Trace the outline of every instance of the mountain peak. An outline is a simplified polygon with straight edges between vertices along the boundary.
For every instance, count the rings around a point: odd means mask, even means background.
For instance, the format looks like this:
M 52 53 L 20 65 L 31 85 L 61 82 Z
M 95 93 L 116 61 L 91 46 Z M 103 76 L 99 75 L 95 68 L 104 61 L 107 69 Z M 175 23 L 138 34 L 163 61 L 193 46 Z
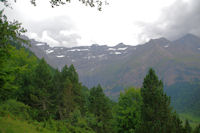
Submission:
M 170 41 L 163 37 L 155 39 L 150 39 L 149 43 L 148 41 L 147 43 L 150 44 L 154 44 L 165 45 L 169 43 Z
M 193 47 L 198 48 L 200 47 L 200 38 L 197 36 L 189 33 L 185 35 L 177 40 L 174 41 L 174 43 L 181 45 Z
M 117 48 L 121 47 L 125 47 L 126 45 L 124 43 L 120 43 L 115 46 Z
M 185 40 L 183 41 L 188 40 L 200 40 L 200 38 L 197 36 L 193 34 L 189 33 L 186 34 L 178 40 Z
M 100 45 L 98 44 L 92 44 L 91 47 L 98 47 Z

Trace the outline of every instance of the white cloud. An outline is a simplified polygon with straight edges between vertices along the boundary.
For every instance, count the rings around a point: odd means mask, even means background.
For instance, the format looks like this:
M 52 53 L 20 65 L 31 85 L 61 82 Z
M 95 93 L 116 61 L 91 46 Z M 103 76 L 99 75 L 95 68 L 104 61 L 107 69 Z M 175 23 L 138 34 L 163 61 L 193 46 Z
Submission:
M 149 23 L 143 22 L 138 24 L 141 26 L 142 30 L 141 34 L 138 36 L 141 37 L 141 40 L 145 38 L 154 38 L 162 36 L 172 40 L 176 39 L 188 33 L 192 33 L 197 35 L 200 36 L 200 24 L 199 26 L 200 18 L 200 1 L 198 0 L 176 0 L 173 4 L 163 9 L 159 18 L 159 19 L 153 22 Z
M 54 39 L 53 38 L 49 36 L 47 31 L 43 31 L 41 40 L 42 42 L 46 42 L 50 44 L 52 45 L 50 46 L 54 46 L 59 45 L 59 42 Z
M 28 32 L 27 36 L 32 39 L 37 38 L 38 38 L 38 37 L 37 33 Z
M 51 7 L 47 0 L 37 0 L 38 2 L 37 6 L 35 7 L 30 4 L 29 1 L 19 0 L 13 6 L 14 10 L 7 10 L 7 14 L 12 18 L 14 18 L 22 22 L 24 27 L 28 29 L 29 34 L 32 34 L 32 36 L 48 42 L 52 45 L 62 45 L 66 46 L 89 45 L 96 43 L 102 45 L 106 44 L 112 46 L 118 43 L 123 42 L 130 45 L 136 45 L 141 42 L 145 40 L 146 41 L 150 36 L 144 30 L 151 32 L 151 29 L 144 28 L 144 25 L 153 24 L 159 19 L 162 14 L 163 9 L 173 4 L 177 0 L 111 0 L 107 0 L 109 3 L 109 5 L 103 7 L 103 11 L 100 12 L 95 8 L 86 7 L 76 0 L 72 0 L 72 2 L 63 6 L 52 8 Z M 160 28 L 166 27 L 166 23 L 157 23 Z M 139 26 L 137 22 L 143 22 L 143 27 Z M 159 37 L 160 33 L 153 36 Z

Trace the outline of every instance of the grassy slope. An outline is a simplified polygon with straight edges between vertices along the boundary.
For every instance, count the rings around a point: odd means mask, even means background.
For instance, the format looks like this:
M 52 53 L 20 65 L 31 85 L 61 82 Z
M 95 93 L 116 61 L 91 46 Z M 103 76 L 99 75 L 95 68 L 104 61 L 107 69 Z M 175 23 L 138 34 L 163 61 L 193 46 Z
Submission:
M 53 133 L 53 132 L 43 128 L 40 125 L 36 124 L 30 124 L 26 121 L 18 120 L 19 119 L 14 119 L 10 117 L 0 117 L 0 133 Z
M 200 116 L 195 116 L 189 113 L 180 113 L 179 115 L 182 121 L 185 122 L 185 120 L 188 120 L 189 121 L 191 126 L 193 129 L 200 124 Z

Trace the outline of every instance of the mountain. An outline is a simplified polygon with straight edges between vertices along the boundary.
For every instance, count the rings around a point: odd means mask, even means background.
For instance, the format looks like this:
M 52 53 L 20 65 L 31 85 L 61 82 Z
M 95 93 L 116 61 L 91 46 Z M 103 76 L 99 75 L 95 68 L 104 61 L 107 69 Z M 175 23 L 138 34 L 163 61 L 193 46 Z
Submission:
M 114 97 L 118 95 L 120 91 L 124 88 L 129 86 L 133 86 L 140 87 L 148 69 L 152 67 L 155 69 L 159 76 L 164 82 L 165 88 L 169 88 L 175 84 L 182 82 L 194 82 L 199 81 L 200 77 L 200 38 L 194 35 L 190 34 L 186 34 L 186 35 L 174 41 L 170 41 L 164 38 L 152 39 L 148 42 L 144 44 L 135 46 L 126 45 L 121 43 L 113 47 L 111 47 L 104 45 L 93 44 L 92 46 L 84 46 L 68 48 L 64 47 L 51 47 L 47 44 L 42 42 L 38 42 L 34 40 L 31 40 L 31 45 L 30 50 L 34 52 L 39 58 L 44 57 L 49 64 L 55 68 L 61 69 L 65 64 L 69 65 L 74 64 L 80 77 L 80 81 L 86 86 L 91 87 L 99 83 L 106 88 L 105 92 L 109 95 Z

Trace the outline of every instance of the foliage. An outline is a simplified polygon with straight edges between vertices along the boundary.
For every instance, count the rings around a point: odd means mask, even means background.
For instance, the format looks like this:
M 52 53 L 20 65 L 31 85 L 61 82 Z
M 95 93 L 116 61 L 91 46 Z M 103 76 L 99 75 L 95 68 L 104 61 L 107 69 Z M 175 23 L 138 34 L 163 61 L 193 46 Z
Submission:
M 200 121 L 200 117 L 199 116 L 188 113 L 179 113 L 180 119 L 183 121 L 188 120 L 189 121 L 192 128 L 194 128 L 199 125 Z
M 9 49 L 11 49 L 9 44 L 14 40 L 14 41 L 22 43 L 26 43 L 27 42 L 20 38 L 19 37 L 20 34 L 25 32 L 25 31 L 21 26 L 21 24 L 16 21 L 12 22 L 8 21 L 6 16 L 3 14 L 3 10 L 0 10 L 0 49 L 0 88 L 0 100 L 7 100 L 8 98 L 12 98 L 11 96 L 14 92 L 15 94 L 16 86 L 12 85 L 12 81 L 13 82 L 15 77 L 12 75 L 13 71 L 13 69 L 8 69 L 7 65 L 9 64 L 9 60 L 8 60 L 10 57 Z
M 141 109 L 142 99 L 140 93 L 140 89 L 130 88 L 128 89 L 126 89 L 124 93 L 120 93 L 119 101 L 118 102 L 117 107 L 116 105 L 114 112 L 115 110 L 115 117 L 117 124 L 116 123 L 117 131 L 117 132 L 122 133 L 120 132 L 129 133 L 135 132 L 140 124 L 141 120 Z
M 192 129 L 190 125 L 188 120 L 186 120 L 184 128 L 185 132 L 186 133 L 191 133 L 192 131 Z
M 167 128 L 169 128 L 171 133 L 184 133 L 184 130 L 182 122 L 179 117 L 176 113 L 172 113 L 171 116 L 171 122 L 169 123 L 169 127 Z
M 8 116 L 12 115 L 19 118 L 24 119 L 30 119 L 29 113 L 30 109 L 31 108 L 23 103 L 19 102 L 15 100 L 9 100 L 7 101 L 6 101 L 0 105 L 0 116 Z
M 101 11 L 103 2 L 102 0 L 96 0 L 98 1 L 90 0 L 78 0 L 81 2 L 85 5 L 88 6 L 89 5 L 91 7 L 97 7 L 99 11 Z M 71 0 L 49 0 L 50 4 L 51 2 L 52 7 L 63 5 L 67 3 L 71 2 Z M 31 3 L 36 6 L 36 0 L 31 0 Z M 105 3 L 107 3 L 106 0 Z
M 102 6 L 104 5 L 108 5 L 108 2 L 105 0 L 106 1 L 99 0 L 93 1 L 95 0 L 77 0 L 79 1 L 86 6 L 94 7 L 98 7 L 96 8 L 100 11 L 102 10 Z M 52 8 L 56 7 L 57 6 L 64 5 L 71 2 L 71 0 L 49 0 L 50 5 L 51 3 Z M 6 0 L 0 0 L 1 3 L 2 1 L 5 6 L 10 6 L 10 3 Z M 31 4 L 33 4 L 35 7 L 37 4 L 37 0 L 30 0 Z M 17 0 L 14 0 L 15 3 Z
M 166 88 L 166 92 L 170 97 L 171 95 L 172 106 L 176 109 L 178 113 L 190 114 L 194 116 L 200 116 L 200 113 L 198 109 L 200 106 L 200 99 L 199 95 L 200 91 L 200 86 L 199 82 L 178 82 L 170 86 L 167 86 Z
M 14 40 L 16 42 L 20 43 L 24 43 L 28 42 L 24 40 L 19 37 L 21 34 L 26 32 L 26 30 L 25 29 L 21 27 L 21 23 L 20 23 L 17 21 L 12 22 L 8 21 L 6 15 L 3 14 L 3 10 L 1 10 L 0 13 L 0 31 L 1 29 L 0 36 L 0 46 L 1 48 L 5 48 L 10 42 Z
M 29 123 L 28 121 L 24 121 L 19 119 L 8 117 L 0 117 L 0 132 L 3 133 L 55 133 L 55 132 L 44 128 L 38 123 Z
M 200 124 L 194 129 L 194 133 L 200 133 Z
M 161 132 L 163 133 L 168 131 L 168 123 L 170 122 L 169 118 L 172 116 L 170 116 L 171 110 L 169 104 L 170 106 L 170 100 L 167 96 L 163 91 L 163 85 L 162 81 L 158 80 L 158 78 L 156 75 L 154 70 L 152 69 L 150 69 L 148 73 L 144 79 L 143 86 L 141 89 L 141 94 L 143 99 L 143 103 L 141 111 L 142 111 L 142 132 Z
M 94 114 L 96 118 L 96 125 L 93 125 L 92 128 L 93 128 L 95 132 L 99 133 L 110 132 L 112 131 L 110 120 L 111 122 L 112 116 L 111 107 L 109 99 L 107 98 L 103 92 L 103 90 L 99 84 L 97 87 L 95 87 L 91 88 L 90 92 L 89 101 L 89 112 Z

